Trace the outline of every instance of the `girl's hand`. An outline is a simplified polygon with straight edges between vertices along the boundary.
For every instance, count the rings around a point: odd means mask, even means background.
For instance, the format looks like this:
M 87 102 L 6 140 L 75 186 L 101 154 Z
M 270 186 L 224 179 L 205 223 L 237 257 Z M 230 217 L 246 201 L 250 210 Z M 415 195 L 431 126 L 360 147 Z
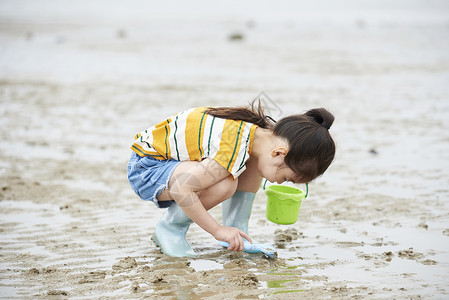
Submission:
M 227 249 L 234 251 L 242 251 L 244 248 L 244 243 L 242 237 L 246 238 L 252 244 L 252 240 L 250 236 L 243 231 L 237 228 L 233 227 L 229 227 L 221 226 L 213 235 L 216 240 L 221 241 L 225 241 L 229 243 L 230 245 Z

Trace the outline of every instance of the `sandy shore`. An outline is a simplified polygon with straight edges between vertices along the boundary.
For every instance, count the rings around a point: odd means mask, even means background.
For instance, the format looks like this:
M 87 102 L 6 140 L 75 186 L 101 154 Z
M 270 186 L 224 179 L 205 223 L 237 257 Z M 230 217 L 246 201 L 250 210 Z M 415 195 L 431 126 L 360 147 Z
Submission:
M 444 1 L 376 1 L 362 9 L 348 0 L 337 6 L 328 0 L 315 4 L 281 5 L 271 9 L 265 2 L 243 4 L 238 12 L 229 7 L 189 6 L 173 8 L 135 0 L 131 6 L 113 2 L 61 2 L 57 5 L 42 0 L 33 2 L 1 1 L 0 13 L 0 299 L 121 298 L 188 299 L 311 299 L 315 298 L 406 299 L 445 299 L 449 297 L 449 119 L 449 10 Z M 194 224 L 187 235 L 199 258 L 180 259 L 163 256 L 149 239 L 163 211 L 137 198 L 126 180 L 126 164 L 134 134 L 158 121 L 185 108 L 206 105 L 243 105 L 263 91 L 267 111 L 275 118 L 320 106 L 328 107 L 337 117 L 332 129 L 338 148 L 336 160 L 326 174 L 310 185 L 310 196 L 302 204 L 298 222 L 288 226 L 275 225 L 265 218 L 266 196 L 259 190 L 250 222 L 250 233 L 255 240 L 275 246 L 279 257 L 270 261 L 259 255 L 230 252 L 219 247 L 214 239 Z M 210 212 L 221 222 L 220 206 Z

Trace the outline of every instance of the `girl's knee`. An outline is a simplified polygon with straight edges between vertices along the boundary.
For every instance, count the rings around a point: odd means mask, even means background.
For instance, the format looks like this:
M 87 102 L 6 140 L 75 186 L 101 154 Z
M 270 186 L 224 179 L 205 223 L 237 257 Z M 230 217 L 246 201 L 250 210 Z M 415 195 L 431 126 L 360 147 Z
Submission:
M 228 177 L 222 181 L 224 182 L 220 188 L 222 197 L 224 200 L 230 198 L 235 192 L 237 188 L 238 184 L 238 178 L 234 179 L 230 177 Z
M 225 200 L 231 197 L 235 192 L 237 188 L 238 184 L 238 179 L 233 180 L 231 177 L 227 177 L 227 178 L 222 180 L 214 185 L 205 190 L 199 192 L 198 195 L 200 197 L 203 195 L 207 194 L 207 198 L 211 196 L 216 199 L 220 202 Z

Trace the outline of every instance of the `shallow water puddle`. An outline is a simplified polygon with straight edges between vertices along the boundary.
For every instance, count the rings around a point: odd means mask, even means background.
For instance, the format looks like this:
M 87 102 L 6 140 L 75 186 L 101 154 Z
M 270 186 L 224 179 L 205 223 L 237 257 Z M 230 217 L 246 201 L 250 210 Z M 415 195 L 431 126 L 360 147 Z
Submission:
M 212 270 L 223 269 L 223 265 L 219 263 L 215 262 L 211 260 L 197 259 L 195 259 L 190 261 L 190 267 L 191 267 L 197 271 L 208 271 Z
M 51 215 L 52 219 L 52 224 L 59 224 L 66 223 L 67 217 L 58 216 L 58 213 L 60 210 L 58 206 L 49 204 L 37 204 L 31 201 L 20 201 L 4 200 L 0 202 L 1 222 L 6 223 L 8 222 L 22 224 L 28 226 L 33 226 L 45 224 L 49 224 L 49 218 L 44 215 L 35 213 L 38 211 L 42 213 L 46 213 Z M 9 214 L 8 211 L 14 211 L 14 214 Z M 17 212 L 18 209 L 21 212 Z
M 259 276 L 266 277 L 263 275 L 269 275 L 272 280 L 263 281 L 259 281 L 259 289 L 265 291 L 264 296 L 260 298 L 268 297 L 275 294 L 282 294 L 298 292 L 302 292 L 304 291 L 303 287 L 306 286 L 306 280 L 304 280 L 300 274 L 290 273 L 255 273 Z M 276 277 L 283 278 L 281 279 L 276 279 Z

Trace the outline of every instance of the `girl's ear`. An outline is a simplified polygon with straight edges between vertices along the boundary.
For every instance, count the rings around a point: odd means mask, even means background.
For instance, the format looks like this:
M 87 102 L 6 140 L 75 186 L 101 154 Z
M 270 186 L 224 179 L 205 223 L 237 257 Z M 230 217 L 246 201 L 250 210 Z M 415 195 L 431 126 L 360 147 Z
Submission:
M 288 151 L 285 147 L 276 147 L 278 148 L 274 148 L 271 152 L 271 156 L 274 157 L 279 157 L 277 156 L 285 157 L 287 155 Z

